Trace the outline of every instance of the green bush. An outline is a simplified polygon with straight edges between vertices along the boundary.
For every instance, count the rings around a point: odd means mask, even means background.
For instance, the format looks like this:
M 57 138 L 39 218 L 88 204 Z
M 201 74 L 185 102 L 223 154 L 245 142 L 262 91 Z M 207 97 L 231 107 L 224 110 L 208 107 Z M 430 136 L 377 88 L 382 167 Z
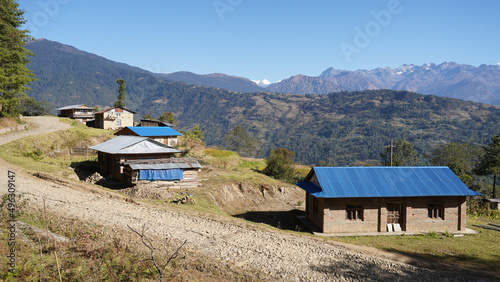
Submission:
M 36 161 L 43 159 L 43 153 L 41 149 L 39 148 L 36 149 L 32 151 L 26 152 L 23 154 L 25 157 L 29 157 Z
M 271 177 L 287 182 L 291 182 L 291 183 L 295 181 L 295 172 L 292 166 L 295 155 L 295 152 L 288 150 L 284 148 L 280 148 L 275 150 L 271 152 L 269 157 L 266 159 L 267 165 L 263 171 L 263 173 Z

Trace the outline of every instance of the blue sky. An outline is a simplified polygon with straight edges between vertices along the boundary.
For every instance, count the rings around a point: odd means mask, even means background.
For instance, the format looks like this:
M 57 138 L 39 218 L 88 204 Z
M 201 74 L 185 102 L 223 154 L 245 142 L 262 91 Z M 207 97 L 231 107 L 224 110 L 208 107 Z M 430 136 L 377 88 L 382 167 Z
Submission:
M 260 0 L 156 0 L 142 1 L 120 0 L 18 0 L 20 7 L 25 10 L 26 28 L 37 38 L 44 38 L 67 44 L 88 52 L 155 72 L 169 73 L 177 71 L 189 71 L 200 74 L 220 72 L 256 80 L 267 79 L 273 82 L 298 74 L 317 76 L 328 67 L 350 70 L 384 67 L 397 67 L 403 64 L 441 63 L 447 61 L 478 66 L 482 64 L 495 64 L 500 62 L 500 38 L 498 29 L 500 25 L 500 1 L 492 0 L 484 1 L 380 0 L 311 0 L 266 1 Z

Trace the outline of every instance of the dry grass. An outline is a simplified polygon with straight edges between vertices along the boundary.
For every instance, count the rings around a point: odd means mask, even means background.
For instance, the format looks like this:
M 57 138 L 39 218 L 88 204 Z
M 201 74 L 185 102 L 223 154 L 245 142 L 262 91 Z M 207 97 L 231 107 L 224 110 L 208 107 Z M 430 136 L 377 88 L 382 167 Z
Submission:
M 96 159 L 95 152 L 90 151 L 88 156 L 77 155 L 73 152 L 74 148 L 85 148 L 102 142 L 112 137 L 113 132 L 99 129 L 88 128 L 81 124 L 75 124 L 70 129 L 54 132 L 42 135 L 25 137 L 0 146 L 0 157 L 9 162 L 25 168 L 27 171 L 36 172 L 57 173 L 66 177 L 75 174 L 70 167 L 77 163 Z
M 481 269 L 500 272 L 500 232 L 496 231 L 478 228 L 473 226 L 475 224 L 482 224 L 493 223 L 500 224 L 500 220 L 495 220 L 482 217 L 471 217 L 469 216 L 467 220 L 467 227 L 479 232 L 479 234 L 458 237 L 448 234 L 440 234 L 433 232 L 423 235 L 389 236 L 367 236 L 345 237 L 336 237 L 331 240 L 333 240 L 373 247 L 417 258 L 434 261 L 439 264 L 443 262 L 473 268 L 479 270 Z
M 5 128 L 19 126 L 20 124 L 19 120 L 12 118 L 2 117 L 4 118 L 0 118 L 0 128 Z
M 16 240 L 16 267 L 13 273 L 9 273 L 5 255 L 0 260 L 0 281 L 59 281 L 59 276 L 64 281 L 156 281 L 157 272 L 151 262 L 146 260 L 149 256 L 148 249 L 140 242 L 140 238 L 127 229 L 111 228 L 73 219 L 65 218 L 58 214 L 46 213 L 42 208 L 33 206 L 19 198 L 16 219 L 28 224 L 28 228 L 18 229 Z M 197 252 L 182 248 L 178 257 L 170 262 L 167 268 L 166 277 L 168 281 L 261 281 L 262 274 L 235 268 L 231 265 L 209 259 Z M 157 259 L 161 263 L 181 245 L 177 242 L 167 241 L 163 238 L 147 233 L 154 245 L 158 248 Z M 0 229 L 7 230 L 7 213 L 4 200 L 0 205 Z M 2 232 L 0 236 L 0 252 L 8 255 L 7 232 Z M 52 232 L 67 237 L 68 242 L 59 242 L 45 236 L 47 228 Z

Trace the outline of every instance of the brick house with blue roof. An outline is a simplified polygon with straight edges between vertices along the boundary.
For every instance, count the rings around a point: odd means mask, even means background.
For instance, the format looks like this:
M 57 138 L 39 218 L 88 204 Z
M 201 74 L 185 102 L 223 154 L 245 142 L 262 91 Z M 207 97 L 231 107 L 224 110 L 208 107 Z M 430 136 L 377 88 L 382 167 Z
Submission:
M 431 230 L 438 232 L 453 232 L 466 231 L 466 196 L 478 196 L 482 194 L 471 190 L 447 167 L 313 167 L 304 181 L 296 184 L 306 192 L 306 218 L 313 223 L 324 233 L 358 233 L 399 231 L 408 232 L 427 232 Z

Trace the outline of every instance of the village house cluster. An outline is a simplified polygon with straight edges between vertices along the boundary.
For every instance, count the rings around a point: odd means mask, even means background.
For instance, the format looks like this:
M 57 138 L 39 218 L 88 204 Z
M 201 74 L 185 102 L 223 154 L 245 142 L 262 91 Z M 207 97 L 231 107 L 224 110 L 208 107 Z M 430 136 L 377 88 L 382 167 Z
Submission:
M 439 232 L 466 232 L 466 197 L 482 195 L 471 190 L 447 167 L 313 167 L 304 181 L 296 184 L 306 192 L 306 221 L 314 225 L 321 233 L 350 234 L 362 234 L 399 232 L 412 233 L 427 232 L 431 230 Z M 192 187 L 198 185 L 197 174 L 202 167 L 196 158 L 182 158 L 175 156 L 182 152 L 174 148 L 177 144 L 177 137 L 182 135 L 174 130 L 171 124 L 155 120 L 142 120 L 138 126 L 134 126 L 133 116 L 136 112 L 120 107 L 110 108 L 94 113 L 94 109 L 85 105 L 74 105 L 57 109 L 59 116 L 71 118 L 97 128 L 117 130 L 115 138 L 92 147 L 98 154 L 99 173 L 106 176 L 111 175 L 125 185 L 134 185 L 141 181 L 162 181 L 173 187 Z
M 172 128 L 172 124 L 158 120 L 144 119 L 134 127 L 134 111 L 121 107 L 115 107 L 95 112 L 95 109 L 84 105 L 72 105 L 57 109 L 58 116 L 70 118 L 86 124 L 91 127 L 113 130 L 117 130 L 116 137 L 89 148 L 98 152 L 98 163 L 99 173 L 105 177 L 110 176 L 128 186 L 134 185 L 142 181 L 161 181 L 163 186 L 182 188 L 195 187 L 199 185 L 197 174 L 202 167 L 196 158 L 177 157 L 183 151 L 173 148 L 178 144 L 177 137 L 183 135 Z

